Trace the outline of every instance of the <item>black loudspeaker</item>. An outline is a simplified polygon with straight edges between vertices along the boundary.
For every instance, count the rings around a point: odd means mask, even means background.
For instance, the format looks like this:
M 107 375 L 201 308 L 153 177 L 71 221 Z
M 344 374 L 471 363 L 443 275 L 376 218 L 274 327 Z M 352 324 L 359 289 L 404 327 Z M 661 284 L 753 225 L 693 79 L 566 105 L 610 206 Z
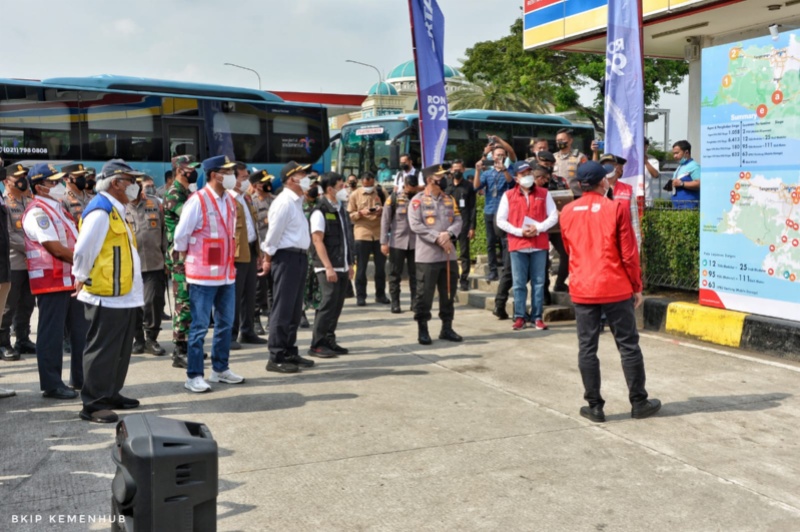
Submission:
M 218 448 L 209 429 L 203 424 L 169 419 L 151 415 L 135 414 L 124 417 L 116 426 L 116 444 L 112 452 L 112 459 L 116 465 L 116 473 L 112 482 L 112 515 L 117 516 L 114 531 L 154 532 L 159 531 L 192 531 L 209 532 L 216 531 L 216 500 L 218 492 Z

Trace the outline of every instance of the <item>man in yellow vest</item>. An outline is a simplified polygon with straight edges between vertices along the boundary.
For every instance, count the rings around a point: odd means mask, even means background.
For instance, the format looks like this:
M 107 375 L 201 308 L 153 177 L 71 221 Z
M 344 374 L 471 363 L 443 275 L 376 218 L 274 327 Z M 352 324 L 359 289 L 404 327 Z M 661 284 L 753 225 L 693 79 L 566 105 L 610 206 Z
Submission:
M 139 406 L 139 401 L 121 395 L 130 362 L 137 310 L 144 305 L 141 265 L 134 234 L 125 217 L 125 205 L 137 198 L 140 189 L 135 179 L 143 173 L 135 171 L 121 159 L 113 159 L 105 164 L 97 179 L 97 194 L 84 209 L 74 253 L 74 272 L 79 301 L 85 303 L 85 314 L 89 325 L 84 356 L 84 384 L 81 393 L 83 404 L 80 419 L 97 423 L 114 423 L 119 419 L 113 409 L 131 409 Z

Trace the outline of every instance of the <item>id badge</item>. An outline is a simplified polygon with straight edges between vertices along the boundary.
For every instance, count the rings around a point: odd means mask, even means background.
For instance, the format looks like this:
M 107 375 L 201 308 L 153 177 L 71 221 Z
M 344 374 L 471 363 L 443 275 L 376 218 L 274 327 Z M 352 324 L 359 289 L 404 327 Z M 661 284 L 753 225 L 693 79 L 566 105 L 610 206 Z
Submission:
M 460 198 L 462 199 L 459 199 L 459 208 L 465 208 L 465 202 L 464 198 Z
M 492 193 L 492 197 L 495 198 L 497 197 L 497 190 L 495 189 L 493 189 Z

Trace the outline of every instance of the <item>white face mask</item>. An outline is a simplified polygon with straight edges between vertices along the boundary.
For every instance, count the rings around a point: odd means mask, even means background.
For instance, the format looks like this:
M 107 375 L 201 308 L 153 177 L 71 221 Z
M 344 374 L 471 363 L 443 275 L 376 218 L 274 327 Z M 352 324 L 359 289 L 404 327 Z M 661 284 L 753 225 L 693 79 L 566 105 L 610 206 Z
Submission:
M 63 183 L 59 183 L 59 184 L 53 187 L 48 190 L 48 195 L 53 199 L 57 201 L 61 201 L 66 195 L 67 190 L 65 185 Z
M 529 189 L 533 186 L 534 182 L 534 177 L 531 175 L 527 176 L 521 176 L 519 180 L 519 184 L 524 188 Z
M 189 185 L 188 190 L 193 193 L 197 191 L 197 185 L 196 183 L 192 183 L 190 184 Z
M 304 192 L 308 191 L 311 187 L 311 180 L 308 176 L 304 177 L 300 180 L 299 185 L 301 188 L 303 192 Z
M 374 189 L 374 186 L 365 186 L 361 188 L 363 189 L 365 193 L 372 193 Z
M 346 202 L 348 199 L 348 194 L 347 189 L 343 188 L 338 191 L 337 190 L 336 197 L 337 201 L 342 202 Z
M 139 186 L 136 184 L 129 184 L 125 190 L 125 194 L 129 201 L 135 201 L 139 195 Z
M 236 175 L 232 174 L 224 174 L 222 185 L 225 190 L 230 190 L 234 189 L 237 183 Z

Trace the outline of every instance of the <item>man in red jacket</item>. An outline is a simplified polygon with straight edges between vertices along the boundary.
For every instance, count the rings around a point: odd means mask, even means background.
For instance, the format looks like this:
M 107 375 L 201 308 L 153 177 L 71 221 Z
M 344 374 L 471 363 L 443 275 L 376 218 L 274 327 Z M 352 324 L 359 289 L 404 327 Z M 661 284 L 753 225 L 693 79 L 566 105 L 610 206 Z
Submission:
M 642 284 L 638 250 L 630 219 L 630 212 L 623 204 L 605 197 L 610 185 L 606 176 L 607 172 L 600 164 L 590 161 L 578 167 L 576 180 L 580 183 L 583 194 L 580 198 L 565 206 L 561 214 L 561 225 L 565 248 L 570 257 L 569 271 L 571 280 L 569 291 L 575 308 L 579 346 L 579 366 L 585 390 L 584 398 L 590 405 L 580 408 L 580 415 L 594 422 L 605 422 L 603 407 L 605 402 L 600 393 L 601 382 L 599 360 L 597 356 L 598 340 L 601 328 L 601 313 L 606 315 L 620 353 L 632 407 L 631 416 L 638 419 L 649 417 L 659 411 L 662 403 L 656 399 L 649 400 L 645 385 L 645 369 L 633 310 L 642 303 Z

